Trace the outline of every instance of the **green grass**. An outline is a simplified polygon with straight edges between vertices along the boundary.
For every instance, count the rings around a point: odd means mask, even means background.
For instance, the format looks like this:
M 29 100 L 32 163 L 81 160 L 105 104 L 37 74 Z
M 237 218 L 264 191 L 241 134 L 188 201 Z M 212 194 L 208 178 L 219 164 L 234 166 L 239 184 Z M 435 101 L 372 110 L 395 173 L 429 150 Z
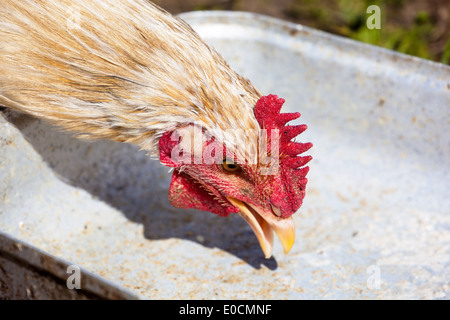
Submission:
M 446 43 L 442 56 L 441 61 L 441 63 L 446 64 L 450 64 L 450 38 L 449 38 Z
M 296 0 L 285 10 L 285 14 L 293 19 L 307 19 L 311 26 L 320 29 L 345 36 L 357 40 L 407 54 L 437 61 L 448 65 L 450 61 L 450 36 L 441 52 L 430 52 L 429 48 L 433 38 L 433 32 L 436 27 L 436 23 L 427 11 L 415 12 L 409 7 L 408 23 L 405 22 L 404 13 L 402 23 L 397 22 L 399 17 L 406 6 L 411 4 L 404 0 L 338 0 L 334 1 L 328 0 Z M 372 14 L 365 11 L 369 5 L 378 5 L 381 10 L 381 29 L 369 29 L 365 23 Z
M 378 30 L 375 29 L 371 30 L 363 26 L 356 30 L 349 33 L 349 36 L 354 39 L 380 46 L 400 52 L 428 59 L 432 58 L 428 51 L 428 39 L 431 35 L 433 30 L 433 26 L 426 12 L 419 12 L 416 17 L 414 24 L 410 28 L 406 29 L 402 27 L 395 27 L 387 25 Z

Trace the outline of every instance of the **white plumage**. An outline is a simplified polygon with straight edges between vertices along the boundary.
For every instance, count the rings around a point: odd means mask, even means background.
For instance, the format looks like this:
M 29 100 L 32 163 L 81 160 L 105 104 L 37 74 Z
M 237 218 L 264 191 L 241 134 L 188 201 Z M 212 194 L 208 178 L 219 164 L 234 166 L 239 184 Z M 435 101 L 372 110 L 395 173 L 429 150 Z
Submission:
M 218 139 L 222 136 L 228 148 L 245 145 L 254 152 L 257 146 L 248 146 L 248 141 L 257 141 L 256 133 L 259 128 L 252 111 L 257 100 L 261 95 L 248 81 L 234 72 L 216 51 L 204 43 L 188 24 L 145 0 L 88 0 L 20 0 L 2 0 L 0 4 L 0 104 L 46 119 L 77 133 L 81 137 L 93 139 L 102 138 L 134 143 L 156 156 L 158 139 L 164 132 L 188 123 L 197 123 Z M 246 133 L 230 130 L 247 128 Z

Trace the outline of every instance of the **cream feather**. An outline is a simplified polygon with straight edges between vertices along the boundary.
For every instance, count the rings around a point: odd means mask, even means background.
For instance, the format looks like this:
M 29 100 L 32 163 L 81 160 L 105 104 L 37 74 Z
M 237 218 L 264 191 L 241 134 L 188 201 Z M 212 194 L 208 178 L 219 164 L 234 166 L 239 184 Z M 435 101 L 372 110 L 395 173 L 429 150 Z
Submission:
M 190 123 L 197 123 L 246 158 L 256 156 L 259 126 L 253 113 L 254 105 L 261 95 L 250 82 L 233 71 L 219 53 L 204 43 L 188 24 L 145 0 L 1 0 L 0 8 L 0 104 L 49 121 L 75 133 L 80 137 L 91 139 L 106 139 L 137 144 L 155 157 L 158 153 L 158 139 L 165 132 Z

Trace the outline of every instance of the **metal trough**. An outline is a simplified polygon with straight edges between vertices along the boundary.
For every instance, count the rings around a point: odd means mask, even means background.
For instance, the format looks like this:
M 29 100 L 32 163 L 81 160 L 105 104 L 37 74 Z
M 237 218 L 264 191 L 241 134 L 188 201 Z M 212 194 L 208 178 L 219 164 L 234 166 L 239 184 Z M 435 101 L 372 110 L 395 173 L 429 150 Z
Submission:
M 206 41 L 218 49 L 235 69 L 254 83 L 265 94 L 274 93 L 286 99 L 285 110 L 302 112 L 301 122 L 310 126 L 301 139 L 315 143 L 305 204 L 295 216 L 297 240 L 292 252 L 285 256 L 279 244 L 275 244 L 274 257 L 266 261 L 251 230 L 240 217 L 221 218 L 213 214 L 172 208 L 167 201 L 169 171 L 133 146 L 105 141 L 89 143 L 77 140 L 44 122 L 3 109 L 0 121 L 0 298 L 271 299 L 450 299 L 450 67 L 356 42 L 283 21 L 249 13 L 213 12 L 196 12 L 182 15 Z M 81 268 L 81 290 L 67 288 L 71 265 Z

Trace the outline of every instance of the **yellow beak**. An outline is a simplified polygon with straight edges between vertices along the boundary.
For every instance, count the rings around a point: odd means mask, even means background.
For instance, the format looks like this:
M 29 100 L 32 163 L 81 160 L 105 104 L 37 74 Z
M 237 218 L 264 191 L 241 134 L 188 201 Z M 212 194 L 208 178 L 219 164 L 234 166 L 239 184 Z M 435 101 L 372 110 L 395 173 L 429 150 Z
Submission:
M 283 249 L 286 254 L 290 251 L 295 241 L 295 227 L 292 217 L 286 218 L 278 218 L 269 211 L 263 210 L 251 204 L 245 203 L 235 198 L 227 197 L 231 204 L 240 209 L 239 215 L 249 224 L 256 236 L 264 253 L 266 259 L 270 258 L 272 254 L 273 242 L 273 232 L 274 230 L 281 242 Z

